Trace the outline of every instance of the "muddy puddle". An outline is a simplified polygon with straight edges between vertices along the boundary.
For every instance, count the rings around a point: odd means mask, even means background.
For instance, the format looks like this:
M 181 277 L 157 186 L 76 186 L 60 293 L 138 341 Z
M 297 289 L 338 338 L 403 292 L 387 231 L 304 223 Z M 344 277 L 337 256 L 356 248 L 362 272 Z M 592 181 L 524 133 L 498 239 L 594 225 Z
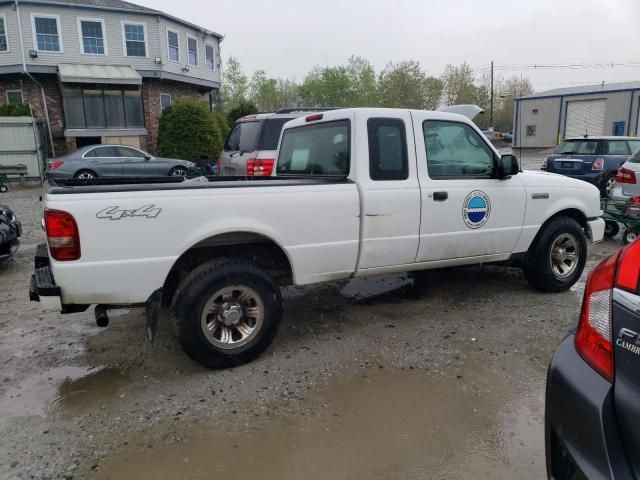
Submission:
M 40 416 L 44 417 L 53 412 L 78 413 L 92 407 L 99 407 L 115 397 L 121 389 L 127 382 L 127 377 L 119 369 L 76 367 L 71 366 L 51 369 L 32 376 L 17 385 L 10 388 L 0 399 L 0 417 L 4 420 L 18 417 L 35 416 Z
M 281 416 L 272 414 L 243 430 L 205 421 L 178 433 L 187 441 L 176 444 L 167 443 L 166 429 L 127 439 L 127 443 L 99 465 L 92 478 L 101 479 L 240 479 L 253 478 L 286 480 L 291 479 L 458 479 L 467 478 L 482 479 L 541 478 L 544 474 L 543 448 L 542 391 L 535 390 L 514 396 L 505 395 L 509 385 L 479 382 L 465 383 L 456 378 L 432 377 L 422 372 L 383 369 L 367 371 L 329 386 L 292 413 Z M 486 372 L 485 379 L 496 375 Z

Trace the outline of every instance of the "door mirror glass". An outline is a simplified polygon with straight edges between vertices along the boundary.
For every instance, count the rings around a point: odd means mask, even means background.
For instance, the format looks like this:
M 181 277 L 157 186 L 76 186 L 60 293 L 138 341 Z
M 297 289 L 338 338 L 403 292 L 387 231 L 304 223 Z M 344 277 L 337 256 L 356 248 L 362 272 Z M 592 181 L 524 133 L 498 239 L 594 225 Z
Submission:
M 500 176 L 503 177 L 512 176 L 518 174 L 519 170 L 519 163 L 518 159 L 515 155 L 509 154 L 503 154 L 500 159 Z
M 150 154 L 149 156 L 148 154 L 144 156 L 145 160 L 150 160 L 152 158 Z

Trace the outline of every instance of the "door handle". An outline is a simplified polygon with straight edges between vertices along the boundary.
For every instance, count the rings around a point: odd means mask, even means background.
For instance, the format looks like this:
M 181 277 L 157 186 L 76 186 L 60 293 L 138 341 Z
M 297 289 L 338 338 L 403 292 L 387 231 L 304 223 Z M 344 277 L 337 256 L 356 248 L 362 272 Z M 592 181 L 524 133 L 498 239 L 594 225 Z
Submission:
M 433 192 L 433 197 L 434 201 L 444 201 L 448 199 L 448 192 L 443 191 Z

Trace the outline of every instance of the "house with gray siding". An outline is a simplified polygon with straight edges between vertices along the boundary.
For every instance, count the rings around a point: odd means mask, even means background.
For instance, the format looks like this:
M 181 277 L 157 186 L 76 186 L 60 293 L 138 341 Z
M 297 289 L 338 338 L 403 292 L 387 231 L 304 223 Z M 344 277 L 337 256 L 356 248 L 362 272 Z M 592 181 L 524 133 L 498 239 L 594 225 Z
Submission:
M 543 148 L 556 146 L 565 138 L 588 135 L 595 136 L 609 135 L 624 136 L 640 136 L 640 81 L 620 83 L 609 83 L 556 89 L 521 97 L 515 99 L 513 142 L 514 147 L 533 148 Z
M 35 115 L 48 122 L 56 156 L 81 146 L 96 143 L 122 143 L 134 145 L 154 152 L 157 146 L 158 124 L 163 109 L 179 98 L 192 98 L 209 102 L 218 91 L 221 83 L 220 43 L 223 35 L 160 11 L 118 0 L 0 0 L 0 104 L 24 103 L 30 105 Z

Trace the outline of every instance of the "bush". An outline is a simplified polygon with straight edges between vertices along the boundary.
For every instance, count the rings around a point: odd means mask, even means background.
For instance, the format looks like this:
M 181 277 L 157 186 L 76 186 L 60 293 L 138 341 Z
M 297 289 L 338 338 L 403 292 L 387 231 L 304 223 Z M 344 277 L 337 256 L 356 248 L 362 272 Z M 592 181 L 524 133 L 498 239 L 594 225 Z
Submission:
M 214 113 L 210 111 L 208 105 L 204 103 L 186 99 L 180 99 L 164 110 L 160 119 L 159 129 L 158 150 L 160 156 L 195 161 L 199 160 L 205 154 L 212 160 L 217 159 L 223 147 L 224 133 Z
M 238 119 L 246 115 L 258 113 L 258 109 L 256 105 L 248 101 L 242 100 L 233 108 L 228 111 L 227 115 L 227 119 L 229 126 L 233 126 L 234 122 Z
M 0 106 L 0 117 L 12 117 L 27 116 L 31 116 L 31 112 L 29 106 L 24 104 L 14 104 L 10 105 L 4 105 Z

